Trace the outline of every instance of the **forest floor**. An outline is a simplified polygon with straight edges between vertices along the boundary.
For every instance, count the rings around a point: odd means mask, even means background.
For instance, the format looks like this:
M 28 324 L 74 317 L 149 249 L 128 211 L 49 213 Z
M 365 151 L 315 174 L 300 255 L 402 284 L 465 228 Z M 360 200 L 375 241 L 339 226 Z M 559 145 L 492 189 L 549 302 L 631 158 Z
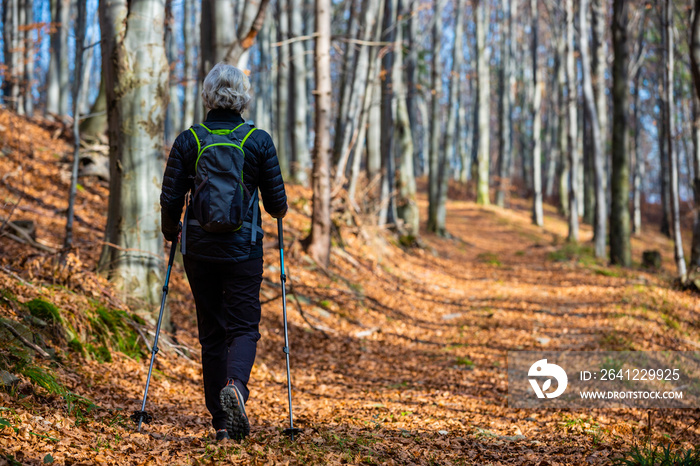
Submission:
M 511 198 L 510 209 L 481 207 L 469 201 L 449 200 L 447 222 L 451 240 L 422 233 L 422 247 L 411 247 L 376 227 L 341 227 L 334 240 L 331 267 L 322 271 L 303 251 L 299 241 L 309 232 L 310 192 L 297 186 L 289 186 L 290 213 L 286 219 L 289 328 L 296 425 L 304 431 L 294 443 L 281 434 L 287 423 L 287 397 L 275 224 L 266 216 L 262 336 L 250 383 L 251 395 L 247 408 L 252 424 L 251 436 L 242 442 L 215 442 L 203 398 L 194 306 L 180 262 L 174 268 L 169 301 L 173 325 L 158 356 L 147 408 L 155 419 L 138 434 L 128 416 L 140 407 L 154 326 L 140 318 L 144 310 L 122 302 L 106 280 L 95 272 L 105 218 L 107 187 L 104 181 L 84 180 L 77 197 L 76 250 L 61 264 L 52 250 L 62 243 L 68 181 L 68 145 L 53 131 L 0 111 L 1 232 L 13 234 L 3 221 L 29 219 L 36 223 L 36 243 L 32 246 L 6 236 L 0 239 L 0 367 L 20 380 L 0 393 L 0 464 L 443 464 L 541 465 L 605 464 L 651 436 L 651 442 L 687 449 L 700 444 L 697 410 L 656 410 L 649 430 L 647 410 L 531 410 L 508 408 L 506 355 L 508 350 L 697 350 L 700 345 L 700 301 L 695 293 L 672 289 L 672 243 L 651 231 L 631 241 L 635 260 L 646 248 L 663 252 L 665 268 L 658 272 L 611 267 L 592 258 L 589 226 L 582 227 L 582 247 L 566 244 L 566 221 L 548 207 L 543 229 L 530 225 L 528 203 Z

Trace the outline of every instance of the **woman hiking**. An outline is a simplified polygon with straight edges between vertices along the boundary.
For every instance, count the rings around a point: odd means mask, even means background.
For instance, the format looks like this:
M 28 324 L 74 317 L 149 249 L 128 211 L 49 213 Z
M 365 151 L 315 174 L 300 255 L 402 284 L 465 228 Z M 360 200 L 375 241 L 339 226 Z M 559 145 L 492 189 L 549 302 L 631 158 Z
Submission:
M 167 163 L 160 198 L 163 234 L 166 240 L 175 241 L 181 233 L 181 247 L 185 269 L 195 301 L 202 361 L 205 401 L 212 418 L 217 440 L 245 438 L 251 427 L 244 407 L 249 395 L 248 382 L 255 357 L 261 316 L 260 291 L 263 269 L 262 233 L 257 194 L 259 188 L 265 210 L 274 218 L 283 218 L 287 210 L 287 198 L 275 147 L 269 134 L 244 121 L 242 115 L 251 100 L 249 79 L 242 71 L 231 65 L 219 63 L 208 74 L 203 83 L 202 97 L 208 112 L 205 122 L 181 133 L 174 142 Z M 188 200 L 182 229 L 180 220 L 187 196 Z

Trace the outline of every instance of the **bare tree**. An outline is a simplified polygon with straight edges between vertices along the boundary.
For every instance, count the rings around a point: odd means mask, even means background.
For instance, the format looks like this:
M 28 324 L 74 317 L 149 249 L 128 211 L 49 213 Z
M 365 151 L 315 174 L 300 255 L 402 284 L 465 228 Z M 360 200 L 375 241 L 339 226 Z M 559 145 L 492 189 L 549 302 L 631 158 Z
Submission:
M 629 58 L 628 35 L 628 13 L 629 5 L 627 0 L 614 0 L 613 7 L 612 35 L 614 55 L 613 70 L 613 125 L 611 189 L 612 195 L 610 222 L 610 255 L 612 263 L 627 266 L 631 264 L 630 243 L 630 223 L 628 206 L 629 194 L 629 135 L 628 74 Z
M 35 45 L 37 41 L 33 38 L 34 28 L 34 13 L 33 8 L 34 4 L 33 0 L 21 0 L 21 6 L 23 33 L 23 47 L 24 53 L 22 59 L 23 66 L 22 95 L 23 108 L 25 115 L 31 117 L 34 113 L 34 105 L 33 88 L 35 77 L 34 78 Z
M 248 53 L 263 25 L 267 7 L 270 0 L 245 1 L 244 3 L 237 28 L 231 28 L 230 17 L 226 17 L 222 19 L 216 18 L 220 25 L 227 25 L 234 33 L 234 39 L 228 44 L 224 60 L 242 69 L 247 67 Z M 214 0 L 219 2 L 222 0 Z
M 500 137 L 498 171 L 498 188 L 496 194 L 496 204 L 501 207 L 505 207 L 505 200 L 510 184 L 510 170 L 512 163 L 513 152 L 512 129 L 513 121 L 512 110 L 515 97 L 515 76 L 513 71 L 515 56 L 515 40 L 513 16 L 517 13 L 517 0 L 505 0 L 504 5 L 504 30 L 502 36 L 502 80 L 499 109 L 500 113 Z
M 606 14 L 608 3 L 606 0 L 591 0 L 591 7 L 592 45 L 591 68 L 593 87 L 595 96 L 601 144 L 601 149 L 604 162 L 604 168 L 607 164 L 609 126 L 608 111 L 608 104 L 606 78 L 608 50 L 608 45 L 605 35 L 607 29 Z M 602 179 L 603 189 L 607 194 L 607 176 Z
M 672 229 L 674 244 L 674 255 L 680 280 L 684 283 L 687 277 L 687 272 L 683 248 L 680 219 L 679 190 L 678 157 L 675 147 L 675 125 L 673 121 L 675 116 L 675 110 L 673 90 L 674 80 L 674 45 L 673 6 L 671 0 L 665 0 L 664 6 L 665 52 L 666 88 L 666 110 L 665 115 L 667 119 L 666 127 L 667 145 L 667 151 L 670 163 L 670 188 L 672 223 Z
M 396 96 L 393 86 L 393 64 L 396 53 L 395 49 L 388 49 L 382 58 L 381 85 L 381 104 L 380 108 L 381 116 L 381 171 L 380 200 L 378 220 L 378 225 L 395 225 L 397 216 L 394 192 L 395 184 L 395 152 L 394 129 Z M 383 32 L 382 38 L 384 42 L 391 43 L 395 41 L 397 25 L 397 0 L 386 0 L 384 5 Z
M 196 7 L 194 0 L 185 0 L 184 5 L 184 22 L 183 26 L 184 46 L 184 95 L 182 119 L 182 127 L 185 128 L 195 124 L 194 117 L 196 99 L 195 94 L 197 75 L 195 68 L 195 55 L 199 40 L 199 35 L 195 30 L 197 26 L 194 19 Z
M 366 148 L 366 166 L 368 178 L 372 181 L 380 169 L 381 148 L 379 101 L 378 93 L 380 87 L 378 83 L 379 77 L 379 70 L 378 51 L 377 47 L 370 47 L 367 59 L 368 63 L 366 71 L 365 87 L 357 132 L 357 143 L 354 149 L 352 173 L 348 189 L 349 198 L 354 202 L 361 163 Z M 367 9 L 365 19 L 366 25 L 372 24 L 371 31 L 375 42 L 381 40 L 384 5 L 384 0 L 371 0 L 372 8 Z M 361 50 L 357 69 L 363 63 Z
M 168 66 L 165 52 L 164 35 L 165 13 L 164 2 L 155 0 L 113 0 L 99 5 L 103 67 L 107 94 L 110 150 L 110 191 L 104 248 L 100 260 L 100 268 L 109 270 L 110 277 L 122 292 L 124 297 L 151 305 L 159 301 L 161 295 L 162 243 L 158 210 L 154 206 L 159 194 L 160 179 L 163 172 L 163 138 L 165 114 L 168 101 Z
M 537 0 L 531 0 L 532 42 L 531 48 L 532 58 L 532 70 L 534 93 L 532 104 L 532 155 L 533 177 L 533 196 L 532 219 L 533 224 L 539 226 L 543 226 L 543 207 L 542 184 L 541 141 L 541 103 L 543 88 L 539 80 L 538 59 L 538 45 L 539 23 L 538 4 Z
M 488 25 L 488 0 L 475 0 L 475 20 L 477 47 L 477 66 L 478 92 L 477 105 L 478 117 L 477 188 L 477 204 L 490 205 L 489 184 L 490 140 L 490 76 L 489 70 L 490 52 L 486 45 L 486 32 Z
M 167 145 L 171 144 L 182 130 L 182 108 L 179 96 L 179 81 L 176 68 L 179 58 L 178 48 L 176 43 L 175 22 L 172 6 L 172 0 L 166 0 L 166 17 L 165 36 L 166 52 L 169 65 L 169 102 L 166 116 L 165 141 Z
M 396 52 L 392 72 L 392 82 L 396 100 L 395 133 L 398 137 L 397 151 L 400 159 L 400 164 L 398 172 L 397 198 L 396 200 L 398 217 L 402 219 L 408 234 L 416 237 L 419 233 L 419 210 L 416 197 L 416 185 L 413 160 L 414 154 L 412 133 L 407 103 L 405 86 L 403 82 L 403 27 L 399 25 L 396 33 L 395 48 Z M 398 0 L 397 13 L 403 15 L 401 0 Z M 458 33 L 458 38 L 462 35 Z
M 352 151 L 353 145 L 362 144 L 362 139 L 358 137 L 360 132 L 360 124 L 365 96 L 368 91 L 368 71 L 370 64 L 370 56 L 376 55 L 372 47 L 364 44 L 371 42 L 377 28 L 377 0 L 363 0 L 362 7 L 362 20 L 357 31 L 359 44 L 348 44 L 349 49 L 358 48 L 351 61 L 349 54 L 345 61 L 346 67 L 349 71 L 344 79 L 348 79 L 352 76 L 349 85 L 343 86 L 343 97 L 342 101 L 346 101 L 345 105 L 346 111 L 338 110 L 334 151 L 334 158 L 337 162 L 334 184 L 339 185 L 345 181 L 346 167 Z
M 50 55 L 49 68 L 47 76 L 47 103 L 45 109 L 47 113 L 66 115 L 69 109 L 68 104 L 70 91 L 69 87 L 68 50 L 68 38 L 70 15 L 70 0 L 51 0 L 51 18 Z
M 588 27 L 587 20 L 588 0 L 580 0 L 580 25 L 579 29 L 581 37 L 580 44 L 583 81 L 583 87 L 584 99 L 592 136 L 590 141 L 595 175 L 595 257 L 602 258 L 606 256 L 607 224 L 607 203 L 604 182 L 605 177 L 603 143 L 598 116 L 598 108 L 596 104 L 592 82 L 588 40 Z
M 82 89 L 81 83 L 88 77 L 83 71 L 83 59 L 85 44 L 86 14 L 87 6 L 84 0 L 77 0 L 76 4 L 77 15 L 75 31 L 76 38 L 74 76 L 73 85 L 73 113 L 74 117 L 73 126 L 74 147 L 71 177 L 71 183 L 69 193 L 69 204 L 67 212 L 66 233 L 64 241 L 64 250 L 70 250 L 73 245 L 73 228 L 75 200 L 77 192 L 79 160 L 80 138 L 79 126 L 80 116 L 80 100 Z
M 290 112 L 289 84 L 291 68 L 290 63 L 290 47 L 287 42 L 289 38 L 287 2 L 279 1 L 277 5 L 277 24 L 278 40 L 277 55 L 278 59 L 276 65 L 277 69 L 276 106 L 275 124 L 276 132 L 276 144 L 278 157 L 283 176 L 288 177 L 290 173 L 291 157 L 292 153 L 291 149 Z
M 441 120 L 440 100 L 442 96 L 441 41 L 443 33 L 442 28 L 442 10 L 445 2 L 439 0 L 434 0 L 434 6 L 432 34 L 431 100 L 430 139 L 429 158 L 428 162 L 429 168 L 428 174 L 429 178 L 428 195 L 429 204 L 428 211 L 428 231 L 438 232 L 437 216 L 438 212 L 441 157 L 441 139 L 443 128 Z
M 308 171 L 311 163 L 308 143 L 306 79 L 305 53 L 303 43 L 299 41 L 290 43 L 291 53 L 290 61 L 291 67 L 289 76 L 291 80 L 291 103 L 293 126 L 291 133 L 292 147 L 292 159 L 295 163 L 292 167 L 292 177 L 301 184 L 308 185 Z M 292 37 L 302 36 L 303 29 L 302 0 L 289 0 L 289 10 L 288 14 L 289 24 L 289 30 Z
M 637 39 L 637 47 L 635 55 L 635 68 L 633 71 L 633 86 L 634 90 L 633 107 L 633 119 L 634 131 L 633 142 L 634 146 L 633 199 L 632 230 L 633 234 L 640 235 L 642 222 L 641 205 L 645 167 L 645 158 L 642 153 L 641 142 L 641 138 L 644 128 L 641 121 L 641 115 L 640 111 L 641 105 L 642 67 L 642 63 L 645 51 L 644 44 L 645 31 L 647 23 L 647 13 L 645 8 L 644 18 L 640 23 Z
M 578 196 L 579 184 L 578 180 L 580 159 L 577 141 L 578 122 L 576 92 L 576 81 L 574 57 L 574 13 L 573 0 L 565 0 L 566 28 L 566 88 L 568 124 L 567 145 L 569 164 L 569 225 L 568 240 L 575 242 L 579 242 Z
M 449 176 L 448 172 L 451 160 L 453 160 L 458 142 L 456 133 L 457 124 L 459 89 L 463 56 L 464 10 L 465 0 L 456 0 L 455 21 L 452 67 L 450 75 L 448 100 L 447 119 L 445 134 L 445 142 L 439 165 L 437 201 L 434 231 L 442 236 L 446 236 L 446 205 L 449 182 Z
M 557 109 L 558 130 L 557 135 L 557 151 L 560 161 L 558 173 L 559 185 L 559 212 L 564 216 L 568 218 L 569 214 L 569 198 L 570 160 L 568 150 L 568 99 L 567 95 L 566 52 L 565 27 L 562 27 L 560 34 L 554 34 L 558 37 L 555 40 L 556 45 L 557 67 L 557 100 L 558 104 Z
M 310 255 L 320 264 L 325 267 L 329 266 L 331 241 L 330 194 L 330 131 L 331 92 L 331 75 L 330 56 L 331 34 L 331 0 L 316 0 L 315 17 L 317 34 L 315 55 L 316 99 L 315 132 L 315 141 L 313 155 L 313 203 L 312 222 L 308 250 Z
M 689 280 L 694 282 L 695 286 L 700 287 L 700 135 L 697 134 L 700 129 L 700 102 L 697 101 L 700 99 L 700 0 L 695 0 L 690 31 L 691 35 L 690 48 L 691 69 L 695 88 L 695 97 L 693 100 L 694 125 L 693 132 L 695 136 L 694 141 L 695 145 L 693 153 L 693 161 L 694 175 L 693 184 L 695 205 L 693 235 L 691 251 L 691 259 L 688 276 Z
M 201 4 L 200 51 L 199 57 L 200 71 L 200 81 L 204 78 L 215 64 L 224 60 L 229 50 L 234 47 L 234 44 L 237 40 L 236 31 L 236 27 L 232 25 L 231 18 L 235 18 L 234 6 L 232 2 L 228 0 L 202 0 Z
M 106 133 L 108 124 L 107 111 L 106 90 L 105 86 L 104 73 L 100 81 L 100 87 L 96 98 L 90 110 L 89 116 L 81 121 L 79 131 L 83 138 L 88 139 L 98 139 Z
M 8 0 L 3 3 L 3 48 L 5 71 L 3 78 L 3 95 L 6 105 L 13 110 L 20 112 L 21 110 L 19 106 L 20 92 L 19 60 L 18 56 L 19 44 L 19 0 Z

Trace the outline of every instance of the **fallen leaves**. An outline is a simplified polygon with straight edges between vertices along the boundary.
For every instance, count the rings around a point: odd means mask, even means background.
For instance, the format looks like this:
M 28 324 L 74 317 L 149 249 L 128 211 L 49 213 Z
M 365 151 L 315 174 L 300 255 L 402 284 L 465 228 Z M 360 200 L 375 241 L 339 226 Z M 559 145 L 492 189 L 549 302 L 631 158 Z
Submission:
M 198 464 L 605 464 L 610 456 L 641 437 L 643 412 L 630 410 L 586 412 L 528 411 L 507 408 L 505 353 L 510 349 L 549 349 L 576 350 L 631 344 L 638 349 L 692 349 L 681 341 L 698 341 L 697 297 L 671 289 L 659 276 L 635 271 L 635 280 L 596 273 L 577 263 L 549 261 L 549 241 L 567 227 L 550 212 L 545 232 L 530 227 L 527 211 L 514 200 L 514 210 L 484 209 L 463 201 L 449 201 L 448 229 L 455 239 L 446 240 L 424 235 L 424 249 L 401 249 L 385 231 L 367 225 L 362 231 L 340 228 L 345 247 L 332 255 L 329 270 L 321 272 L 297 245 L 308 228 L 308 190 L 289 185 L 291 212 L 285 220 L 290 236 L 286 260 L 294 291 L 288 302 L 295 422 L 304 432 L 294 444 L 281 433 L 289 422 L 276 249 L 266 248 L 263 293 L 270 300 L 263 305 L 262 337 L 250 381 L 252 436 L 242 442 L 215 443 L 203 397 L 200 367 L 164 344 L 157 359 L 147 407 L 156 419 L 137 433 L 127 416 L 140 406 L 148 365 L 147 357 L 131 357 L 115 351 L 107 364 L 78 357 L 67 357 L 49 367 L 68 390 L 93 404 L 68 403 L 66 398 L 32 387 L 25 378 L 14 392 L 0 394 L 0 450 L 22 463 L 39 464 L 50 454 L 54 464 L 194 465 Z M 64 262 L 3 237 L 0 265 L 14 275 L 0 271 L 0 289 L 10 289 L 20 303 L 39 297 L 55 303 L 73 328 L 86 330 L 80 319 L 95 302 L 127 311 L 106 279 L 95 273 L 106 202 L 106 184 L 94 182 L 78 193 L 76 251 Z M 60 173 L 68 167 L 60 154 L 70 148 L 41 128 L 30 125 L 24 133 L 33 135 L 28 157 L 29 140 L 4 138 L 8 155 L 0 159 L 6 215 L 20 198 L 16 213 L 29 216 L 38 224 L 38 238 L 52 244 L 61 244 L 66 185 Z M 175 330 L 170 336 L 189 358 L 199 361 L 195 311 L 182 267 L 178 262 L 172 275 L 169 303 Z M 667 411 L 654 436 L 676 436 L 688 426 L 687 413 Z M 12 129 L 24 122 L 0 110 L 0 125 Z M 681 442 L 698 443 L 700 434 L 696 426 L 682 434 Z M 275 225 L 265 218 L 266 244 L 275 243 Z M 646 240 L 635 240 L 635 251 L 660 239 L 647 233 Z M 2 304 L 0 315 L 20 320 L 18 311 Z M 297 300 L 309 320 L 302 318 L 291 299 Z M 326 328 L 329 339 L 310 325 Z

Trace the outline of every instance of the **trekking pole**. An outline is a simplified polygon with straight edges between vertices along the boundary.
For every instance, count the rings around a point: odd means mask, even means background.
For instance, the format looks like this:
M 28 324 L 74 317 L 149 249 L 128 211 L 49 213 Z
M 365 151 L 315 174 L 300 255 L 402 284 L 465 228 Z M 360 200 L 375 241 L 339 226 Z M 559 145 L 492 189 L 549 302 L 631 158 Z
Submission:
M 142 424 L 144 422 L 148 424 L 152 421 L 153 417 L 145 409 L 155 358 L 159 350 L 158 345 L 159 336 L 165 305 L 166 297 L 168 293 L 168 286 L 172 267 L 176 252 L 177 239 L 172 241 L 169 259 L 162 296 L 160 309 L 153 346 L 151 352 L 151 357 L 149 369 L 145 388 L 142 402 L 141 409 L 134 412 L 130 417 L 135 423 L 138 423 L 137 432 L 140 432 Z
M 283 431 L 285 435 L 289 436 L 292 441 L 294 441 L 295 434 L 301 433 L 300 429 L 294 428 L 293 423 L 292 396 L 290 368 L 290 356 L 288 338 L 288 330 L 286 304 L 286 278 L 284 265 L 283 242 L 283 229 L 282 218 L 277 218 L 280 257 L 280 274 L 282 289 L 283 317 L 284 325 L 284 346 L 283 351 L 286 357 L 287 384 L 289 408 L 289 428 Z

